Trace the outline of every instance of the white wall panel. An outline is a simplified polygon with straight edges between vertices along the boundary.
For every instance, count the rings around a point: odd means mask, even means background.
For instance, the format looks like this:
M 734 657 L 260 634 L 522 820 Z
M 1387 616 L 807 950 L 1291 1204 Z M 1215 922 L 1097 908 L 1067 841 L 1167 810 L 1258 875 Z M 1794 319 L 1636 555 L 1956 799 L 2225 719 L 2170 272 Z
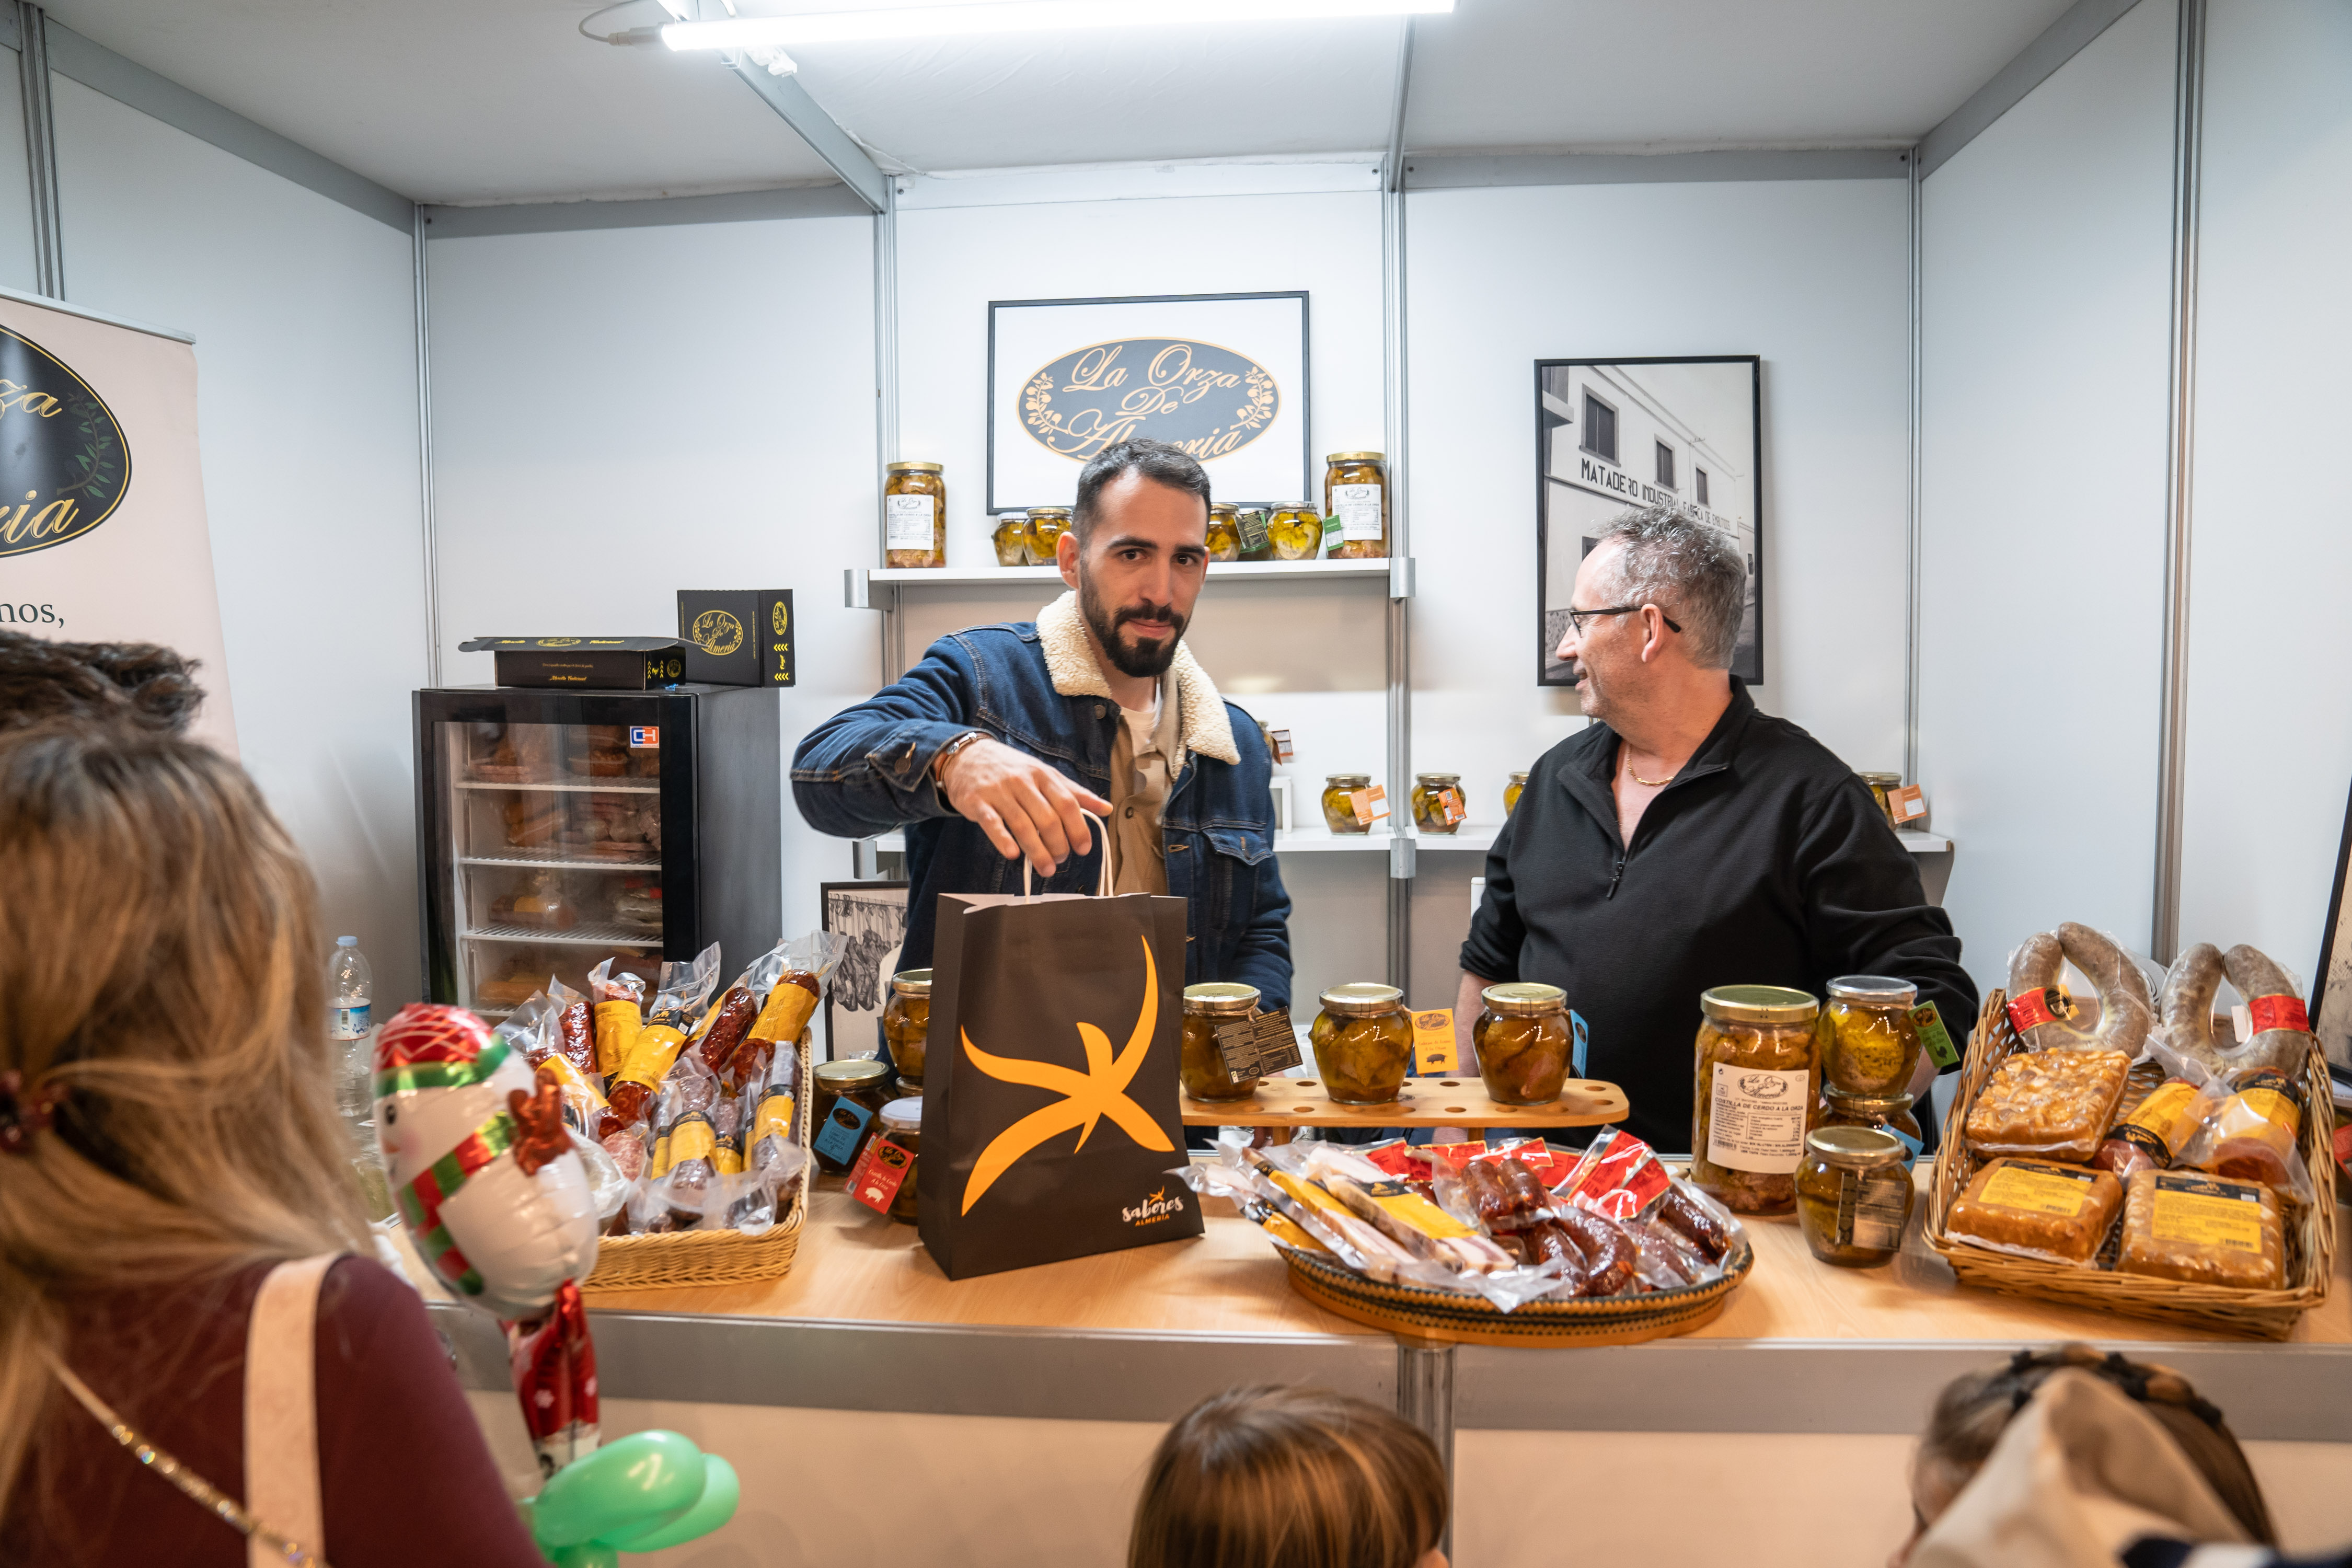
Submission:
M 2343 287 L 2343 257 L 2352 253 L 2352 212 L 2339 197 L 2352 174 L 2352 9 L 2325 0 L 2214 0 L 2209 16 L 2204 136 L 2186 816 L 2181 914 L 2182 942 L 2252 942 L 2312 979 L 2352 770 L 2352 725 L 2344 721 L 2352 630 L 2337 606 L 2352 571 L 2352 508 L 2329 476 L 2352 421 L 2352 392 L 2340 367 L 2352 348 L 2352 301 Z
M 354 932 L 374 965 L 380 1008 L 415 998 L 417 976 L 409 693 L 425 674 L 411 238 L 61 77 L 53 77 L 67 288 L 74 302 L 194 334 L 204 484 L 242 760 L 312 861 L 331 934 Z
M 1946 901 L 1980 986 L 2002 983 L 2006 952 L 2027 933 L 2071 918 L 2105 929 L 2145 950 L 2150 928 L 2163 593 L 2174 26 L 2171 0 L 2144 0 L 1924 183 L 1924 501 L 1921 775 L 1938 831 L 1958 845 Z

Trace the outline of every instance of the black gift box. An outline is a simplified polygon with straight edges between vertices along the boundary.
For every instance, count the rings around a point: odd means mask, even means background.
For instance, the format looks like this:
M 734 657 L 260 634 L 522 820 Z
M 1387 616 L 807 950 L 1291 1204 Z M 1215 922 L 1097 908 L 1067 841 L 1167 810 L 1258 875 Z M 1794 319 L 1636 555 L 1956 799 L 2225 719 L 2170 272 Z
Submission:
M 701 683 L 745 686 L 793 686 L 796 679 L 792 590 L 679 590 L 677 595 L 678 635 L 685 646 L 688 679 Z
M 479 637 L 459 644 L 460 651 L 491 651 L 494 655 L 495 683 L 502 687 L 644 690 L 676 685 L 688 679 L 688 647 L 676 637 Z

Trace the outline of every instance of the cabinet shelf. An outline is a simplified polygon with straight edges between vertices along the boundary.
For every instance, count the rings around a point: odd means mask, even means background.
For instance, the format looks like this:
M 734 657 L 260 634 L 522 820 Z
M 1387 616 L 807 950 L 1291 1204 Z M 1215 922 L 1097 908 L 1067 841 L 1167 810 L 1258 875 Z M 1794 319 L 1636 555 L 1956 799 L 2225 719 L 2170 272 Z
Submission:
M 1394 836 L 1383 830 L 1361 835 L 1336 835 L 1326 832 L 1285 830 L 1275 834 L 1275 853 L 1367 852 L 1387 853 Z M 1454 853 L 1486 855 L 1503 825 L 1466 823 L 1453 835 L 1412 834 L 1420 854 Z M 1906 830 L 1896 835 L 1906 848 L 1916 854 L 1945 853 L 1952 848 L 1951 839 L 1933 835 Z M 859 840 L 879 854 L 902 854 L 906 848 L 903 831 Z
M 1021 566 L 852 569 L 855 575 L 878 585 L 958 586 L 1057 583 L 1061 580 L 1058 567 L 1051 565 Z M 1359 580 L 1386 580 L 1391 574 L 1390 558 L 1370 559 L 1320 559 L 1288 562 L 1211 562 L 1208 575 L 1221 579 Z
M 541 782 L 509 784 L 467 780 L 455 781 L 454 787 L 460 790 L 545 793 L 580 793 L 657 795 L 661 789 L 658 782 L 620 783 Z
M 461 931 L 461 939 L 469 942 L 510 943 L 541 942 L 593 945 L 620 945 L 657 948 L 663 942 L 662 933 L 614 925 L 579 925 L 569 930 L 556 931 L 515 925 L 494 925 L 480 929 Z
M 457 857 L 458 864 L 485 867 L 608 871 L 657 871 L 662 864 L 658 858 L 580 857 L 559 852 L 542 853 L 518 850 L 498 855 L 465 855 Z

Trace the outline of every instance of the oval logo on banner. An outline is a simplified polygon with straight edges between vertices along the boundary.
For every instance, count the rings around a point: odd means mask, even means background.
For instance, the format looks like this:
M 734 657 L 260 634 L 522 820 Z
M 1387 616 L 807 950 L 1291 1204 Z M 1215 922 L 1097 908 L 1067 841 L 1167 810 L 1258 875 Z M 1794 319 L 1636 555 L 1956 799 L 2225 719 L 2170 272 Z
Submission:
M 99 527 L 119 505 L 131 482 L 131 453 L 120 426 L 102 400 L 74 373 L 37 343 L 0 327 L 0 557 L 22 554 L 65 543 Z
M 1244 447 L 1270 428 L 1280 410 L 1281 395 L 1273 374 L 1246 356 L 1219 345 L 1184 339 L 1150 337 L 1124 339 L 1076 349 L 1034 372 L 1022 389 L 1022 420 L 1027 433 L 1049 451 L 1082 463 L 1117 442 L 1142 437 L 1172 444 L 1204 463 Z

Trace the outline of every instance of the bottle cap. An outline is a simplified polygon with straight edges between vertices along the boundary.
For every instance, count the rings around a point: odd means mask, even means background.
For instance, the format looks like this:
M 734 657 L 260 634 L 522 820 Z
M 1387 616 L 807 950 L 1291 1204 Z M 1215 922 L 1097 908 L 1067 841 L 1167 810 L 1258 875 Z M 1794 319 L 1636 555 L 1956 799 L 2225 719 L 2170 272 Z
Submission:
M 357 936 L 350 935 L 337 937 L 337 947 L 357 947 Z

